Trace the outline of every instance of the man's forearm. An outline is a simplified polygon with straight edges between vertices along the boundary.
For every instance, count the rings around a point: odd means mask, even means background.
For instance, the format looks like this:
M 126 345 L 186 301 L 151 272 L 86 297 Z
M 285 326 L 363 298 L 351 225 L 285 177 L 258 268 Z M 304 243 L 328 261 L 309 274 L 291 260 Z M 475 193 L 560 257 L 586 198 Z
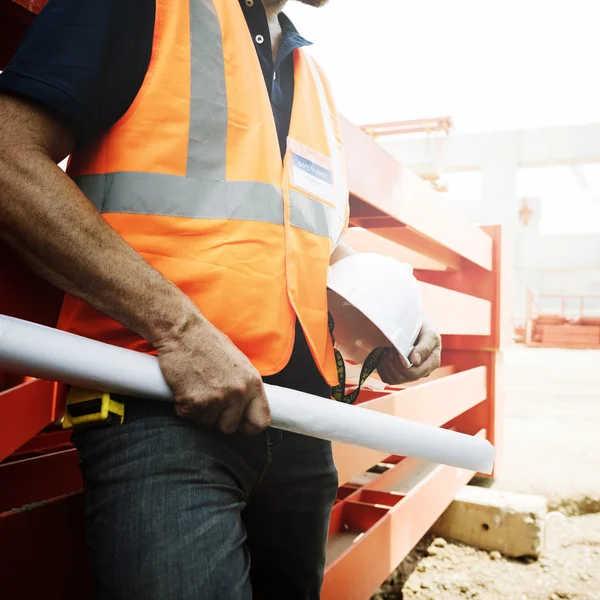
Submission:
M 31 147 L 8 152 L 0 150 L 0 238 L 12 246 L 30 267 L 49 282 L 83 300 L 96 309 L 108 315 L 153 343 L 184 328 L 190 319 L 202 317 L 190 299 L 154 269 L 109 226 L 69 177 L 60 169 L 44 151 Z

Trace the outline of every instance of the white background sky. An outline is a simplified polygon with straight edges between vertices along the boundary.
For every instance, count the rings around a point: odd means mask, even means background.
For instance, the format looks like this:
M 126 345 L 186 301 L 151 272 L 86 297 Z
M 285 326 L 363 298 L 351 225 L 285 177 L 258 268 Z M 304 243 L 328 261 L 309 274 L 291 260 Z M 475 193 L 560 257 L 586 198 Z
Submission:
M 315 43 L 311 51 L 328 73 L 341 112 L 358 124 L 372 122 L 452 115 L 455 125 L 454 134 L 600 122 L 600 0 L 331 0 L 327 6 L 317 10 L 291 1 L 286 10 L 302 34 Z M 544 197 L 543 229 L 548 232 L 600 231 L 600 199 L 583 194 L 568 168 L 528 170 L 519 175 L 519 194 Z M 455 194 L 472 195 L 474 179 L 458 178 L 451 188 Z M 600 172 L 597 166 L 585 167 L 593 192 L 600 194 Z
M 319 10 L 304 6 L 297 2 L 290 2 L 286 11 L 303 35 L 315 43 L 311 51 L 326 70 L 333 86 L 341 112 L 356 123 L 452 115 L 456 133 L 580 123 L 600 122 L 600 0 L 330 0 L 329 4 Z

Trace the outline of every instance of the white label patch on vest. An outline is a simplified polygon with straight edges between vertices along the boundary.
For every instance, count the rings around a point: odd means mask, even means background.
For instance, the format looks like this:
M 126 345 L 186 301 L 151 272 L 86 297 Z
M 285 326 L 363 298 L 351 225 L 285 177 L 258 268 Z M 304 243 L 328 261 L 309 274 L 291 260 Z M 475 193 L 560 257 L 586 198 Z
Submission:
M 320 199 L 330 205 L 334 205 L 334 187 L 333 172 L 330 158 L 288 137 L 288 147 L 291 152 L 291 183 L 294 187 Z

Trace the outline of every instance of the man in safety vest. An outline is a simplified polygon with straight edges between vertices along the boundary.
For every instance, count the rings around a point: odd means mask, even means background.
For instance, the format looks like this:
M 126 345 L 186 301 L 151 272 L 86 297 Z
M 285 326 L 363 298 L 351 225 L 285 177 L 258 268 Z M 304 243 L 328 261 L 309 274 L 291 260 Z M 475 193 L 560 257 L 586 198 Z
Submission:
M 94 576 L 100 598 L 155 599 L 318 599 L 322 581 L 328 520 L 338 484 L 329 442 L 271 429 L 263 381 L 329 398 L 337 377 L 327 318 L 327 266 L 352 251 L 339 242 L 348 221 L 348 196 L 337 115 L 326 78 L 303 48 L 309 44 L 281 11 L 286 0 L 49 0 L 0 79 L 0 234 L 34 271 L 66 292 L 58 327 L 94 339 L 158 355 L 162 371 L 176 398 L 175 406 L 126 398 L 124 425 L 74 433 L 85 481 L 88 534 Z M 391 354 L 379 371 L 391 383 L 426 376 L 439 365 L 439 334 L 425 325 L 412 356 L 415 366 L 409 370 Z M 55 165 L 70 154 L 68 176 Z M 300 0 L 317 7 L 323 0 Z

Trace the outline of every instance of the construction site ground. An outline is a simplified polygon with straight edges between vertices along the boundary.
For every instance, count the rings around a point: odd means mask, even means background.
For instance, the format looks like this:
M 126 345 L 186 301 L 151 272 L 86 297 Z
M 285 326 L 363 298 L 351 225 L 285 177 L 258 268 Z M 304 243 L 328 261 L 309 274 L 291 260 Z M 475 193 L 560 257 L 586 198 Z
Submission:
M 375 595 L 376 600 L 415 600 L 469 598 L 481 600 L 550 600 L 569 599 L 600 600 L 600 350 L 533 349 L 515 347 L 504 352 L 505 392 L 503 461 L 500 474 L 491 484 L 494 488 L 514 492 L 540 494 L 548 499 L 549 509 L 546 525 L 546 549 L 541 559 L 508 559 L 495 552 L 489 553 L 428 534 Z M 485 481 L 476 481 L 480 485 L 491 485 Z

